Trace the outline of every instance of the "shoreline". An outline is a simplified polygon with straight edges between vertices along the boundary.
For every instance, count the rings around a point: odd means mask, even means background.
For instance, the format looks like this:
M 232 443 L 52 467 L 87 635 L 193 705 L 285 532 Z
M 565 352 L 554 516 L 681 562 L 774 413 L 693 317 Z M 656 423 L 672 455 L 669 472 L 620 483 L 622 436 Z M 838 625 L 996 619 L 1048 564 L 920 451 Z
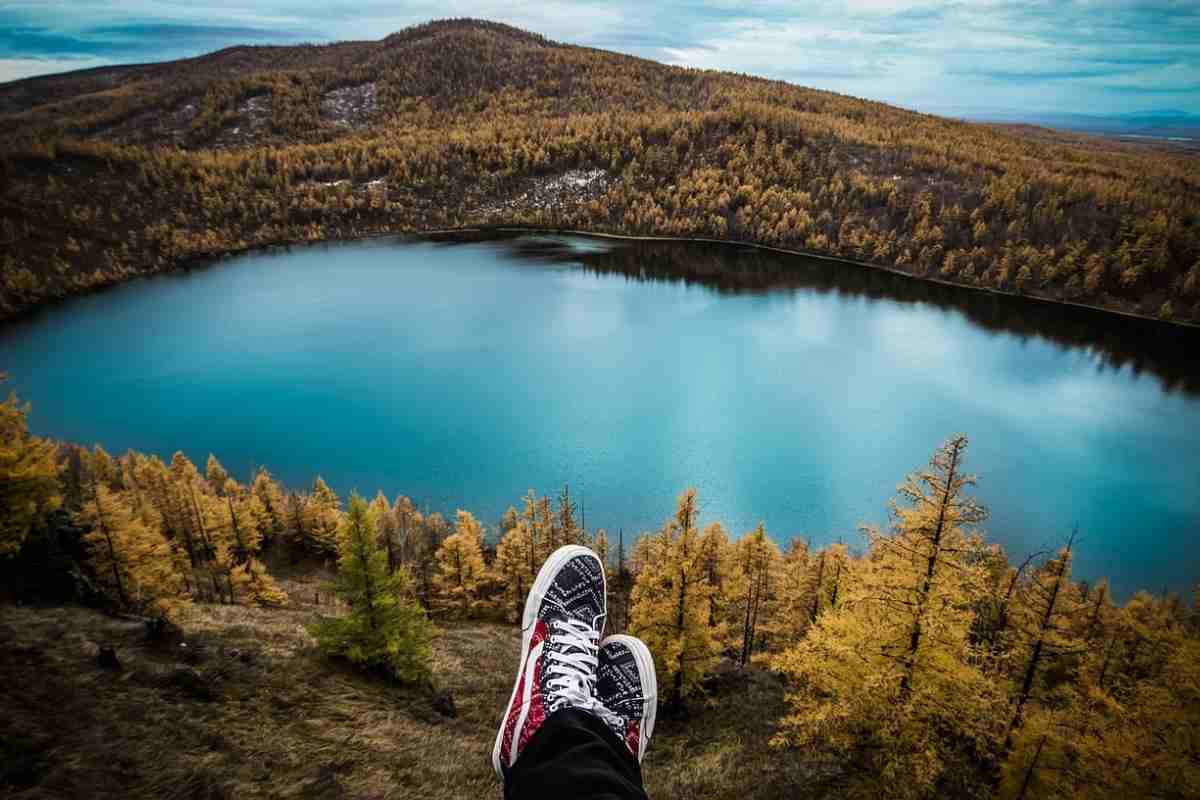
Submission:
M 934 277 L 918 276 L 900 269 L 872 263 L 752 242 L 696 237 L 680 237 L 599 232 L 574 229 L 511 225 L 491 226 L 472 226 L 423 232 L 415 236 L 449 235 L 474 232 L 485 233 L 492 231 L 523 233 L 544 233 L 630 241 L 698 243 L 737 247 L 747 247 L 759 250 L 847 265 L 886 272 L 916 281 L 1000 296 L 1066 306 L 1121 316 L 1130 319 L 1200 330 L 1200 324 L 1182 320 L 1166 320 L 1159 317 L 1095 305 L 1037 295 L 1006 291 L 983 286 L 965 284 Z
M 140 273 L 128 279 L 102 285 L 86 291 L 68 294 L 33 304 L 0 318 L 0 324 L 15 322 L 75 297 L 81 297 L 107 290 L 134 280 L 202 268 L 232 257 L 277 249 L 343 242 L 365 241 L 392 237 L 416 241 L 436 236 L 503 233 L 568 235 L 600 239 L 689 244 L 702 244 L 748 248 L 785 255 L 818 260 L 885 272 L 915 281 L 935 284 L 951 288 L 1074 308 L 1119 316 L 1125 319 L 1200 331 L 1200 323 L 1182 320 L 1167 320 L 1156 316 L 1034 294 L 1027 294 L 955 282 L 936 277 L 919 276 L 895 267 L 754 242 L 698 237 L 684 237 L 647 234 L 627 234 L 556 227 L 498 223 L 435 229 L 390 231 L 327 237 L 319 239 L 291 239 L 260 243 L 188 257 L 161 271 Z

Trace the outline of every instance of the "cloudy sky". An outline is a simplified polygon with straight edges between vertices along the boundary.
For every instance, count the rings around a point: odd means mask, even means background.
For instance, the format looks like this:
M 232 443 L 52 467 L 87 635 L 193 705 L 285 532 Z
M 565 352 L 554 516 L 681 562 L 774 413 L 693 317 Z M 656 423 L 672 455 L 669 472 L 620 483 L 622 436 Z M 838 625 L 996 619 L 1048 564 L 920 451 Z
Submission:
M 621 51 L 670 63 L 752 73 L 938 113 L 1025 112 L 1119 113 L 1163 109 L 1200 112 L 1200 2 L 1193 0 L 962 0 L 957 2 L 728 0 L 705 2 L 626 0 L 591 2 L 495 0 L 212 0 L 208 2 L 129 0 L 0 0 L 0 80 L 112 63 L 154 61 L 195 55 L 233 44 L 377 39 L 406 26 L 435 18 L 471 16 L 507 22 L 563 41 Z

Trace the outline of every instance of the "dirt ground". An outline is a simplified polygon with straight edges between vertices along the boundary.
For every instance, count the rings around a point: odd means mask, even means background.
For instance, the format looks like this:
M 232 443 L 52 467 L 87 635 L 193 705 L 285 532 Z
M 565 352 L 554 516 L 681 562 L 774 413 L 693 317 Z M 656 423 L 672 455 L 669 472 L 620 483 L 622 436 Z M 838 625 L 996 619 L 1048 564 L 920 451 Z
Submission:
M 0 605 L 0 797 L 23 798 L 446 798 L 488 798 L 502 795 L 489 763 L 497 722 L 510 691 L 519 643 L 517 628 L 489 623 L 449 624 L 434 648 L 437 690 L 452 694 L 457 714 L 453 719 L 436 710 L 430 690 L 398 687 L 323 657 L 303 626 L 317 614 L 333 612 L 317 578 L 284 580 L 293 598 L 289 607 L 276 610 L 201 604 L 187 612 L 182 639 L 150 644 L 140 623 L 77 607 L 29 608 Z M 710 697 L 694 704 L 688 719 L 661 719 L 643 768 L 652 797 L 797 797 L 815 790 L 796 755 L 769 749 L 768 740 L 783 706 L 783 688 L 765 671 L 717 679 Z M 120 668 L 100 666 L 100 647 L 113 647 Z

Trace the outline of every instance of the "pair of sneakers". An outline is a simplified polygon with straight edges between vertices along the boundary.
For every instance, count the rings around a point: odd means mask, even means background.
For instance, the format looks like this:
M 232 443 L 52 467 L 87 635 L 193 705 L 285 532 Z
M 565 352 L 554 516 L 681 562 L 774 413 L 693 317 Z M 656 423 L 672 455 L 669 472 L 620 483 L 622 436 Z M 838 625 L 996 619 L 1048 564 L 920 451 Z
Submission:
M 586 547 L 571 545 L 557 549 L 541 568 L 526 600 L 522 622 L 522 651 L 516 681 L 494 745 L 492 759 L 496 773 L 502 780 L 533 736 L 552 713 L 565 708 L 577 708 L 598 716 L 616 735 L 640 764 L 653 730 L 657 701 L 657 687 L 652 657 L 644 643 L 632 636 L 614 635 L 600 640 L 606 616 L 606 583 L 604 567 L 597 555 Z

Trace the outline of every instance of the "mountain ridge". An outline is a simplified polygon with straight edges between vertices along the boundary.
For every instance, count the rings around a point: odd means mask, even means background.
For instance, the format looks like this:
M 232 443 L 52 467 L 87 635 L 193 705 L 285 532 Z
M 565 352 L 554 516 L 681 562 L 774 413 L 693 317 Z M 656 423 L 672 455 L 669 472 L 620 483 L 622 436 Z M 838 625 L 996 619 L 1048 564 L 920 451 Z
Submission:
M 1093 137 L 1048 136 L 954 120 L 763 78 L 676 67 L 618 53 L 566 44 L 495 22 L 445 19 L 407 28 L 374 42 L 238 47 L 183 61 L 45 77 L 0 87 L 0 164 L 9 180 L 0 199 L 0 225 L 11 246 L 0 287 L 0 314 L 201 258 L 272 243 L 485 225 L 513 224 L 757 243 L 898 269 L 914 276 L 1173 320 L 1200 320 L 1200 171 L 1194 158 Z M 599 176 L 585 191 L 545 192 L 573 171 Z M 121 213 L 96 200 L 113 197 Z

